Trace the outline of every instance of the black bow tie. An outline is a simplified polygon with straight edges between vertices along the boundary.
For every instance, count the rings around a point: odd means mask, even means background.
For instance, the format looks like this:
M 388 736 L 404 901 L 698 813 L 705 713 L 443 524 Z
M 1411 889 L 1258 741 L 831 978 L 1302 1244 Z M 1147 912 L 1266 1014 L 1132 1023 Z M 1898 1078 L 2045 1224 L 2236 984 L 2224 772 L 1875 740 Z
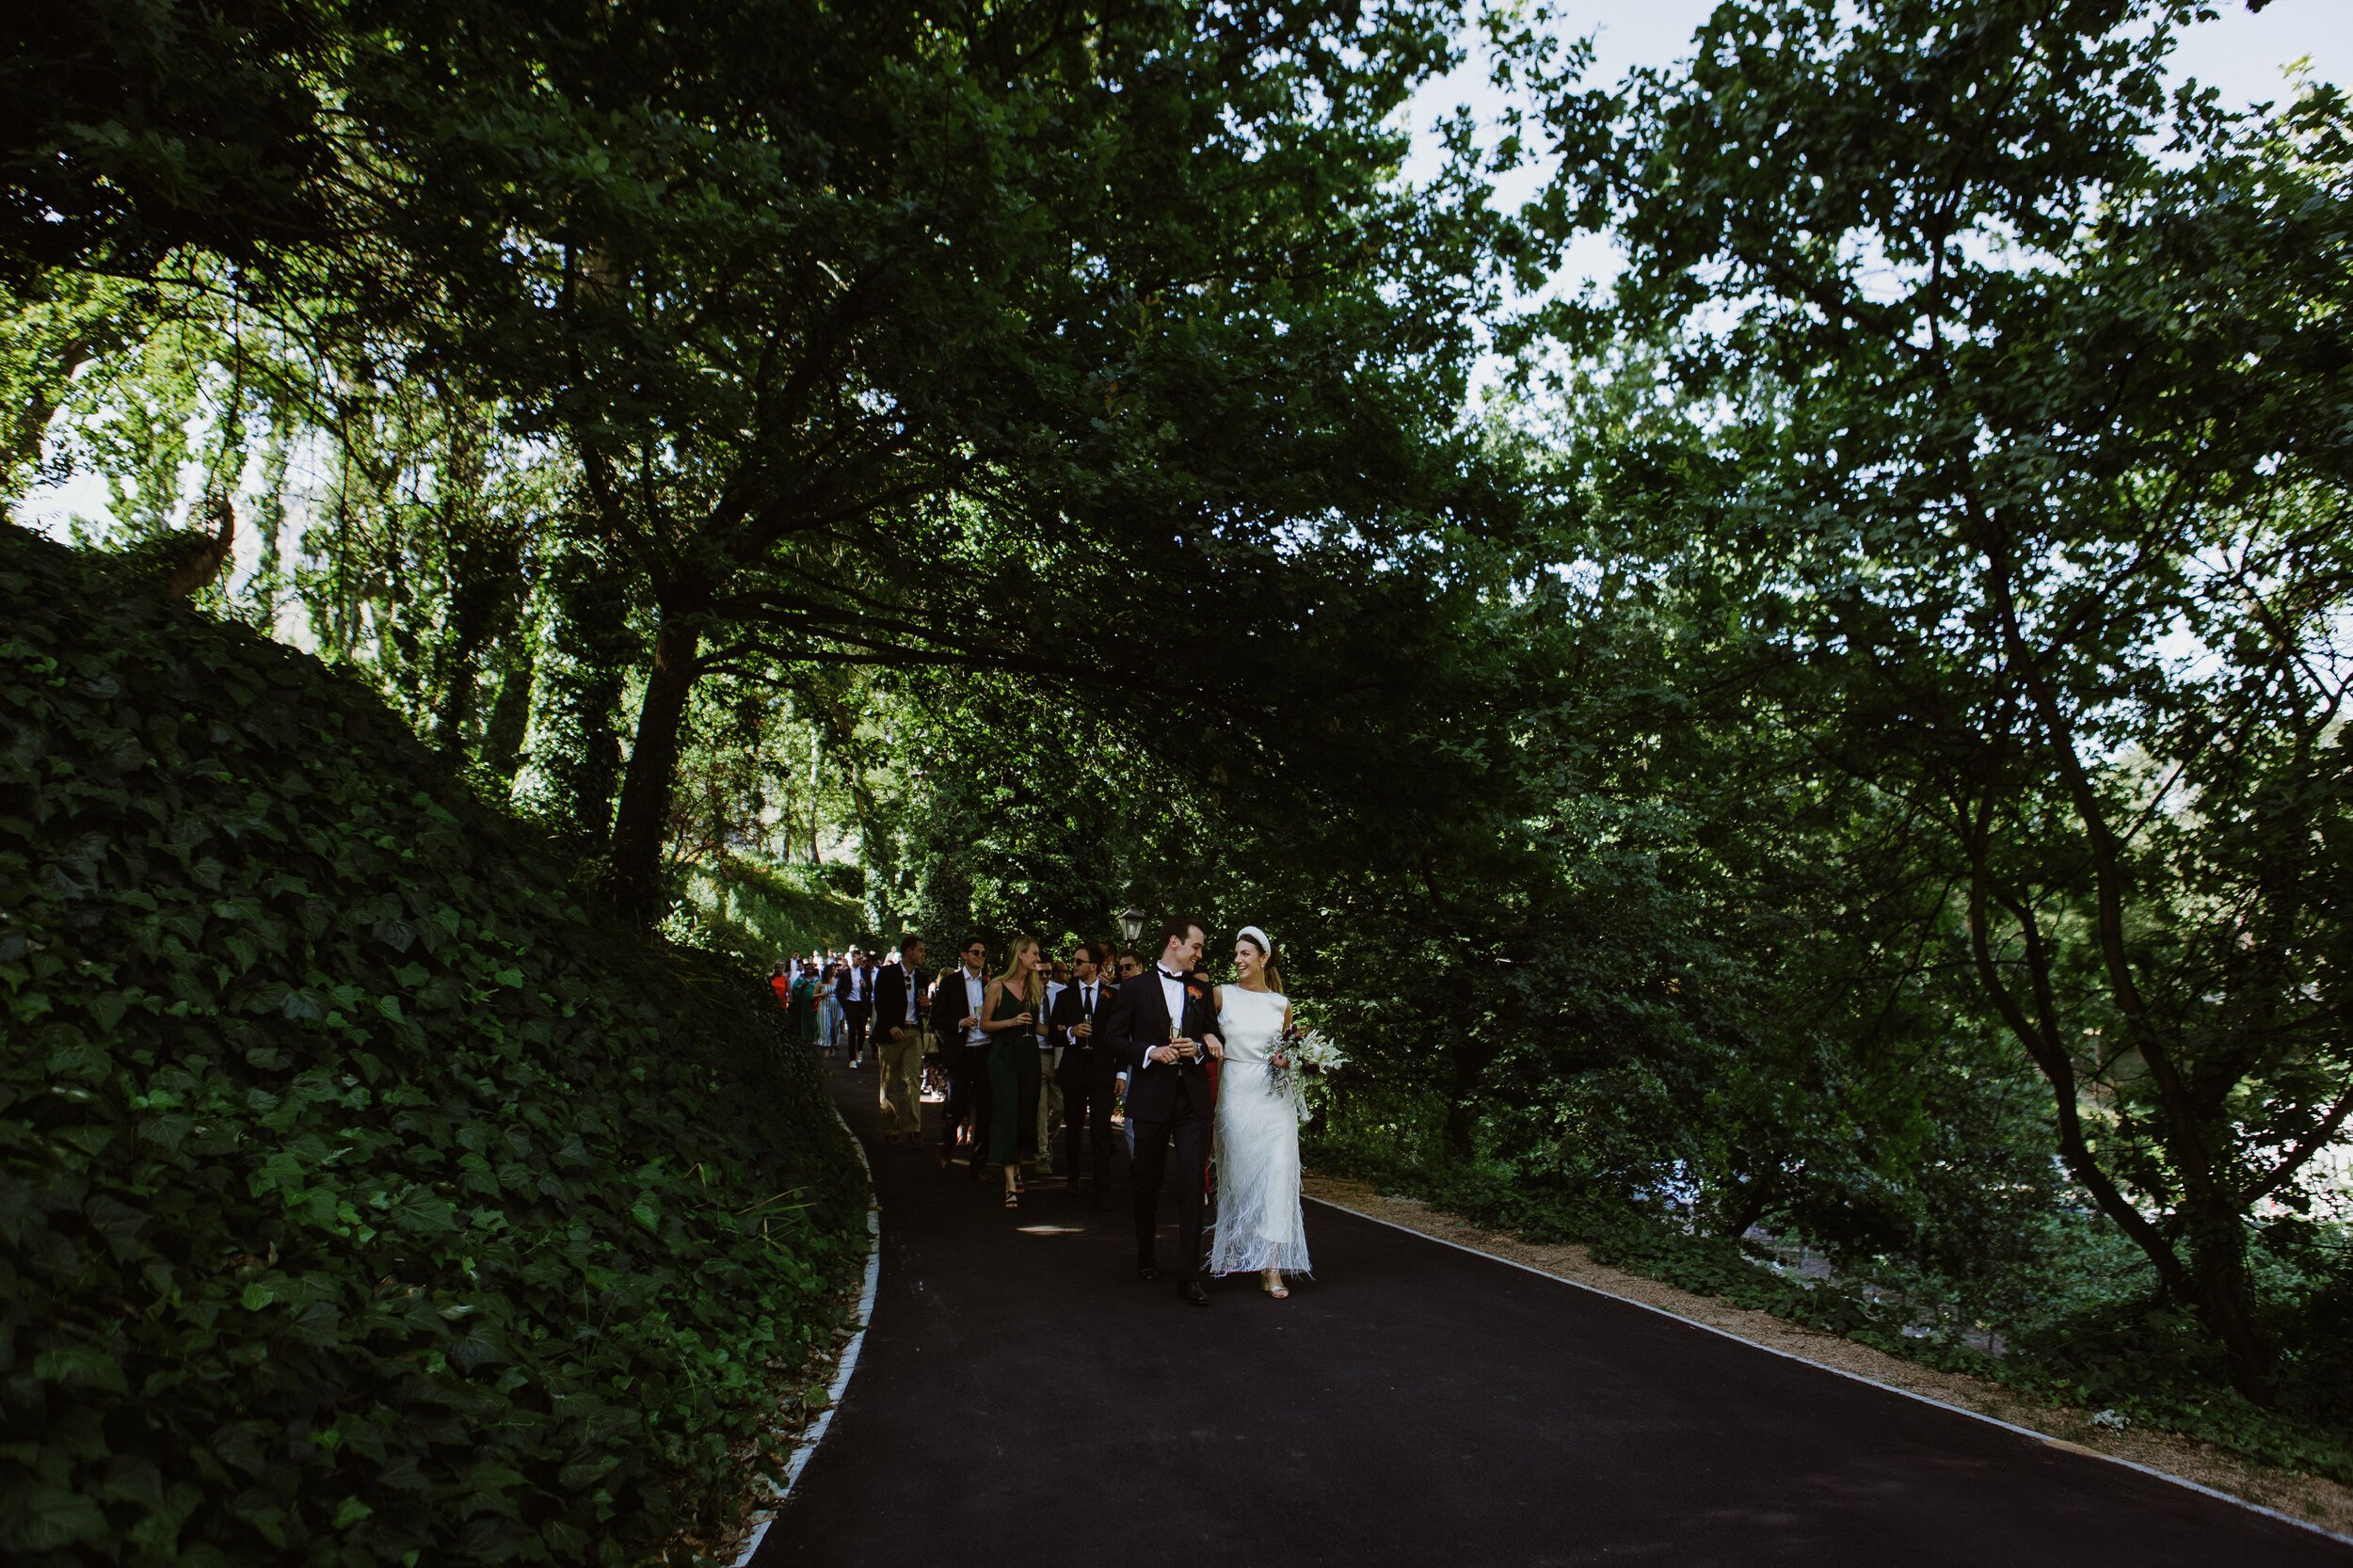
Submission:
M 1185 982 L 1185 976 L 1169 971 L 1163 967 L 1156 967 L 1160 975 L 1164 979 L 1180 984 Z

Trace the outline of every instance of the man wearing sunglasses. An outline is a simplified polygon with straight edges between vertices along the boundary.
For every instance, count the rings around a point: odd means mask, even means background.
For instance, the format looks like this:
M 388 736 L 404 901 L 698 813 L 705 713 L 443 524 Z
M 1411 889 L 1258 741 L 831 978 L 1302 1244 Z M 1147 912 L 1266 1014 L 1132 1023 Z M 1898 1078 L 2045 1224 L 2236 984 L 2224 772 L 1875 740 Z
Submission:
M 948 1098 L 943 1106 L 940 1168 L 945 1171 L 953 1160 L 959 1126 L 971 1131 L 971 1175 L 976 1181 L 983 1176 L 987 1140 L 980 1131 L 988 1125 L 990 1096 L 986 1068 L 990 1041 L 979 1027 L 987 980 L 985 941 L 973 936 L 961 944 L 959 968 L 943 976 L 932 995 L 932 1032 L 939 1042 L 949 1078 Z

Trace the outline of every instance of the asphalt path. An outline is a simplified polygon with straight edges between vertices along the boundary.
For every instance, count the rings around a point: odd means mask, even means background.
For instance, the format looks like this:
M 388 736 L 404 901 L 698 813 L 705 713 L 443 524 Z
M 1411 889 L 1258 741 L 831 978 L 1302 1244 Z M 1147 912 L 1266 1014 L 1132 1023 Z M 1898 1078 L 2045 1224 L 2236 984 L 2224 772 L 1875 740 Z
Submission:
M 934 1151 L 880 1145 L 871 1071 L 831 1073 L 844 1113 L 869 1147 L 883 1218 L 879 1291 L 859 1363 L 828 1432 L 754 1561 L 762 1566 L 904 1564 L 1018 1568 L 1356 1564 L 1815 1564 L 2353 1568 L 2353 1547 L 2168 1481 L 1756 1349 L 1653 1312 L 1316 1204 L 1306 1215 L 1318 1276 L 1277 1304 L 1250 1278 L 1214 1282 L 1206 1311 L 1135 1278 L 1124 1178 L 1109 1214 L 1039 1178 L 1017 1213 L 1002 1210 L 997 1186 L 938 1172 Z M 1174 1214 L 1163 1197 L 1160 1256 L 1173 1247 Z

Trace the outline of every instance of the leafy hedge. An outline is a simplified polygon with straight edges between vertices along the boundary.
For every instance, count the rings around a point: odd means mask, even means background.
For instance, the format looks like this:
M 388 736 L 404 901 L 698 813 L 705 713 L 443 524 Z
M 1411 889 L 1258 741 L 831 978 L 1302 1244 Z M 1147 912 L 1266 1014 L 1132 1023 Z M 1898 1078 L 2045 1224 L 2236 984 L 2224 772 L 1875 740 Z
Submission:
M 584 911 L 559 865 L 522 827 L 473 800 L 370 693 L 300 654 L 155 600 L 76 553 L 0 523 L 0 1548 L 12 1563 L 619 1561 L 651 1555 L 678 1528 L 720 1518 L 744 1493 L 746 1443 L 777 1379 L 833 1332 L 840 1282 L 862 1252 L 861 1181 L 806 1056 L 781 1048 L 780 1014 L 758 979 L 618 935 Z

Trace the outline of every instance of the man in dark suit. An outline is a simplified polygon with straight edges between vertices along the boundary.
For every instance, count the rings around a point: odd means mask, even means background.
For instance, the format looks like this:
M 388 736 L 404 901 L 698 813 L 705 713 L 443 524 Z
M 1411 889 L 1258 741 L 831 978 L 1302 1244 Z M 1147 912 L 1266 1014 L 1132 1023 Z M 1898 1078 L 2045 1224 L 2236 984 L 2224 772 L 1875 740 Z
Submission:
M 844 1018 L 848 1041 L 849 1067 L 861 1066 L 864 1058 L 869 1024 L 873 1013 L 875 973 L 872 958 L 852 948 L 844 970 L 836 984 L 836 997 Z
M 1203 1176 L 1210 1145 L 1211 1091 L 1205 1064 L 1223 1053 L 1209 986 L 1190 978 L 1206 946 L 1205 933 L 1197 921 L 1179 918 L 1163 924 L 1160 962 L 1116 988 L 1098 1032 L 1115 1061 L 1128 1068 L 1126 1112 L 1134 1130 L 1134 1173 L 1139 1278 L 1160 1278 L 1154 1253 L 1158 1192 L 1175 1146 L 1178 1225 L 1177 1295 L 1193 1305 L 1207 1306 L 1209 1301 L 1198 1275 L 1203 1211 Z
M 948 1096 L 943 1106 L 940 1165 L 945 1171 L 953 1157 L 959 1126 L 971 1132 L 970 1170 L 974 1180 L 984 1177 L 991 1099 L 986 1069 L 989 1037 L 978 1027 L 986 983 L 984 941 L 977 936 L 967 939 L 959 949 L 960 967 L 944 972 L 933 990 L 931 1017 L 933 1035 L 938 1041 L 949 1080 Z
M 1116 1063 L 1097 1036 L 1098 1021 L 1109 1002 L 1110 988 L 1102 982 L 1097 947 L 1089 943 L 1075 950 L 1070 966 L 1073 978 L 1057 995 L 1048 1020 L 1052 1039 L 1061 1053 L 1056 1080 L 1063 1091 L 1066 1131 L 1066 1158 L 1064 1167 L 1067 1192 L 1079 1192 L 1082 1133 L 1091 1141 L 1096 1208 L 1110 1208 L 1111 1114 Z

